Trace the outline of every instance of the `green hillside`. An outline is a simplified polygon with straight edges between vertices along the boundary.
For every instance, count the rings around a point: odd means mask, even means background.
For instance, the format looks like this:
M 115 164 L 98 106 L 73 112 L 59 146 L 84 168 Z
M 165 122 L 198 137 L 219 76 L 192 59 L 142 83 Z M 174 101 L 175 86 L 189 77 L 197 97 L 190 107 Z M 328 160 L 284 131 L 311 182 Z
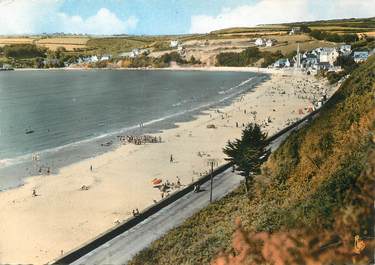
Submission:
M 234 222 L 236 217 L 241 218 L 244 230 L 251 232 L 283 232 L 287 234 L 296 231 L 304 235 L 315 236 L 315 241 L 309 243 L 308 250 L 315 244 L 321 246 L 327 238 L 336 243 L 326 244 L 325 251 L 331 251 L 331 255 L 326 256 L 325 264 L 345 264 L 337 261 L 344 259 L 351 264 L 368 264 L 373 256 L 374 242 L 373 227 L 374 223 L 373 200 L 375 161 L 375 103 L 374 99 L 375 85 L 375 59 L 373 55 L 366 63 L 356 69 L 324 107 L 318 117 L 299 131 L 291 134 L 278 150 L 274 152 L 264 166 L 262 175 L 257 178 L 250 198 L 246 197 L 242 187 L 199 212 L 155 242 L 148 248 L 139 253 L 129 264 L 135 265 L 156 264 L 209 264 L 221 249 L 232 255 L 238 254 L 238 240 L 231 245 L 232 235 L 235 229 Z M 260 253 L 261 248 L 256 246 L 252 249 L 247 249 L 242 258 L 248 263 L 216 263 L 219 264 L 270 264 Z M 352 253 L 354 235 L 358 235 L 364 240 L 367 247 L 357 256 Z M 241 237 L 240 242 L 250 244 L 250 239 Z M 319 258 L 322 250 L 314 254 Z M 288 255 L 296 256 L 297 251 Z M 293 264 L 304 264 L 301 261 Z

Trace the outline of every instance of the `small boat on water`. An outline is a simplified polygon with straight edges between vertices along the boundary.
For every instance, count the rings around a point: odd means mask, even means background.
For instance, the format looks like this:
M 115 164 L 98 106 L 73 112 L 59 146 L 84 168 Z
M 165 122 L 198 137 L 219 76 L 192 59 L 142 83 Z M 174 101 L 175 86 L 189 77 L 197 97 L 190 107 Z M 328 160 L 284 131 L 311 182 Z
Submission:
M 34 130 L 30 129 L 26 129 L 25 134 L 29 134 L 34 133 Z
M 109 142 L 102 143 L 101 146 L 111 146 L 113 143 L 113 141 L 107 141 Z

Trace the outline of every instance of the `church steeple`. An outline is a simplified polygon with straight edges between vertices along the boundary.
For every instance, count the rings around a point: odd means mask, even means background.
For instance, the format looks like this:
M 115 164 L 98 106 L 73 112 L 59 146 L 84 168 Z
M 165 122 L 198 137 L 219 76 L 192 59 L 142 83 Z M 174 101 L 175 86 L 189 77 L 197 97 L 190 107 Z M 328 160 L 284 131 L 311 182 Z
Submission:
M 300 47 L 298 42 L 297 51 L 297 55 L 296 55 L 297 57 L 296 68 L 300 68 L 301 66 L 301 62 Z

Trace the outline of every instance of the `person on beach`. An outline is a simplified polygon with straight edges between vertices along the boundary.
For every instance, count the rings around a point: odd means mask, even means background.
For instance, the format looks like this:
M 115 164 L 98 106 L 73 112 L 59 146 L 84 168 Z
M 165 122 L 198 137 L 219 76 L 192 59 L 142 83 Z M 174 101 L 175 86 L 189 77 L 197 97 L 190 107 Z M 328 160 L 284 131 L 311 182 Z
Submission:
M 38 196 L 35 189 L 33 189 L 32 196 L 34 197 Z
M 90 166 L 90 170 L 92 173 L 93 169 L 93 168 L 91 164 Z
M 173 163 L 174 161 L 172 153 L 170 156 L 170 163 Z

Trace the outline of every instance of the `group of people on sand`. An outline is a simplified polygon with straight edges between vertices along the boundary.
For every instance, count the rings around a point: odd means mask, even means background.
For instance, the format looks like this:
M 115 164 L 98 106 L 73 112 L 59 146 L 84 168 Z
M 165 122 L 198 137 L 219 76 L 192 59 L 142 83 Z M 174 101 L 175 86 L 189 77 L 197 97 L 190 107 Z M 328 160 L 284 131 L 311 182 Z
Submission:
M 133 208 L 132 213 L 134 217 L 140 214 L 139 210 L 138 209 L 137 207 L 135 210 Z
M 176 177 L 177 181 L 175 182 L 171 182 L 168 180 L 166 180 L 163 184 L 156 186 L 155 187 L 159 189 L 161 193 L 161 197 L 162 199 L 170 195 L 171 190 L 175 189 L 179 189 L 182 185 L 179 177 L 177 175 Z
M 149 143 L 161 143 L 162 141 L 162 139 L 159 135 L 159 137 L 148 135 L 142 135 L 138 136 L 130 135 L 127 135 L 123 136 L 118 136 L 118 138 L 122 144 L 132 143 L 138 145 Z

